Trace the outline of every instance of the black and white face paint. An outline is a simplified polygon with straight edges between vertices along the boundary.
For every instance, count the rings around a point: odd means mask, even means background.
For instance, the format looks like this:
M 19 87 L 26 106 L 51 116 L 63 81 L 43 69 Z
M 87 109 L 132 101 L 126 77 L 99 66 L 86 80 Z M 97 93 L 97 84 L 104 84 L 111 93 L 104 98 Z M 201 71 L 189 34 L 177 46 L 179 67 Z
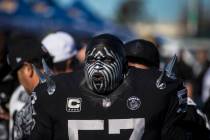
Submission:
M 108 48 L 104 47 L 96 47 L 91 51 L 87 53 L 86 61 L 85 66 L 85 74 L 87 83 L 89 88 L 94 91 L 100 94 L 107 94 L 114 89 L 118 87 L 121 82 L 123 78 L 123 63 L 119 56 L 116 54 L 114 54 L 112 50 Z

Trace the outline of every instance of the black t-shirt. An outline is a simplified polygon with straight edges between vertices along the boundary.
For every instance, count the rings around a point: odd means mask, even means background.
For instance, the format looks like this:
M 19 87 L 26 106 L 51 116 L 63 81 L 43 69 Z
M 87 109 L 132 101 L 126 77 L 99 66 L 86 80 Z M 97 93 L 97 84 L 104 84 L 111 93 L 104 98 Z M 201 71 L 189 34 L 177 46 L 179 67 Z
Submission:
M 64 74 L 56 76 L 52 79 L 56 82 L 56 92 L 52 95 L 48 95 L 45 84 L 38 86 L 35 90 L 37 98 L 34 107 L 36 113 L 35 118 L 36 124 L 29 139 L 32 140 L 112 140 L 156 140 L 161 139 L 166 140 L 179 139 L 183 139 L 184 131 L 181 131 L 179 127 L 176 127 L 176 122 L 183 119 L 187 101 L 186 90 L 183 86 L 182 82 L 165 78 L 166 87 L 162 89 L 157 88 L 156 81 L 160 75 L 160 72 L 156 70 L 142 70 L 131 68 L 122 84 L 114 91 L 107 96 L 98 95 L 89 90 L 86 86 L 81 72 L 75 72 L 68 74 Z

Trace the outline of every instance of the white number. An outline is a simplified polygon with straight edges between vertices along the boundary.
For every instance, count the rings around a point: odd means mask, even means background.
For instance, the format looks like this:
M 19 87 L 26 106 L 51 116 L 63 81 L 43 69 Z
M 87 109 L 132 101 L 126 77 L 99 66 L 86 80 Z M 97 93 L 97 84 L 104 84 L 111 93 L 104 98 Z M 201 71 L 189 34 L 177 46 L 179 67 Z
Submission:
M 138 118 L 134 119 L 113 119 L 109 120 L 109 134 L 120 134 L 120 130 L 123 129 L 133 129 L 133 131 L 129 139 L 130 140 L 140 140 L 144 132 L 145 124 L 145 119 L 143 118 Z
M 104 130 L 104 121 L 102 120 L 68 120 L 68 128 L 69 140 L 79 140 L 78 137 L 78 130 Z
M 108 133 L 111 134 L 120 134 L 120 130 L 123 129 L 133 129 L 133 131 L 129 139 L 130 140 L 140 140 L 143 135 L 145 127 L 145 119 L 143 118 L 133 118 L 131 119 L 112 119 L 108 120 L 108 125 L 109 129 Z M 68 128 L 69 140 L 79 140 L 78 131 L 81 130 L 104 130 L 104 120 L 68 120 Z

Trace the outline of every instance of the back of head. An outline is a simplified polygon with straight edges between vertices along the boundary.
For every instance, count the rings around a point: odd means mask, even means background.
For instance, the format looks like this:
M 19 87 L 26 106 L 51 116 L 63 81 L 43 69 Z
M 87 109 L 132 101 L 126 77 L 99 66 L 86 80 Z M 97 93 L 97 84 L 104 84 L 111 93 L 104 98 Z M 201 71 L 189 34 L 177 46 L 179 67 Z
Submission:
M 126 56 L 129 62 L 133 63 L 137 63 L 145 65 L 149 67 L 154 67 L 159 68 L 160 58 L 158 50 L 156 46 L 151 42 L 141 39 L 136 39 L 138 40 L 133 40 L 129 42 L 128 41 L 125 45 Z
M 51 56 L 53 56 L 53 61 L 54 63 L 58 63 L 64 61 L 73 57 L 77 54 L 77 51 L 74 39 L 71 35 L 65 32 L 63 32 L 59 31 L 59 32 L 52 33 L 47 35 L 42 41 L 42 45 L 47 49 Z
M 50 56 L 46 50 L 42 49 L 40 41 L 37 37 L 31 34 L 17 34 L 13 36 L 12 36 L 9 43 L 8 50 L 9 51 L 8 56 L 8 62 L 12 68 L 12 72 L 13 74 L 17 74 L 17 77 L 20 83 L 24 87 L 26 91 L 30 94 L 37 85 L 38 85 L 39 81 L 39 77 L 34 70 L 32 64 L 36 66 L 37 68 L 42 69 L 43 67 L 42 63 L 42 59 L 45 59 L 46 63 L 50 66 L 52 65 L 51 57 Z
M 78 51 L 77 50 L 74 39 L 71 35 L 65 32 L 60 31 L 58 32 L 48 34 L 42 41 L 42 44 L 48 51 L 53 58 L 54 68 L 55 72 L 58 73 L 69 72 L 73 70 L 74 68 L 75 63 L 77 63 L 75 57 Z
M 86 50 L 85 69 L 86 80 L 89 87 L 89 88 L 97 93 L 102 94 L 108 94 L 112 91 L 119 86 L 122 81 L 127 70 L 127 66 L 124 49 L 124 45 L 120 39 L 119 39 L 115 36 L 108 34 L 100 34 L 102 35 L 95 36 L 89 43 Z

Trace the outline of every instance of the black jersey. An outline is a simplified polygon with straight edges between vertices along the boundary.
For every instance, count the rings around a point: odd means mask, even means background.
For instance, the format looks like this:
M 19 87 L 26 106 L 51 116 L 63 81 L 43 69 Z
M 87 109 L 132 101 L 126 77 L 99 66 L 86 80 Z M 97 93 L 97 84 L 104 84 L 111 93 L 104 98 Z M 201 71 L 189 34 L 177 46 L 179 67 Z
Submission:
M 165 83 L 166 85 L 162 88 L 157 87 L 155 83 L 160 75 L 160 72 L 153 70 L 142 70 L 131 68 L 129 71 L 127 76 L 121 85 L 117 89 L 107 96 L 98 95 L 89 90 L 86 85 L 79 72 L 74 72 L 70 74 L 65 74 L 59 75 L 54 78 L 56 85 L 56 92 L 52 95 L 48 95 L 46 89 L 46 85 L 40 85 L 35 90 L 37 98 L 34 107 L 36 115 L 35 116 L 36 125 L 29 139 L 34 140 L 117 140 L 153 140 L 164 139 L 168 140 L 177 139 L 185 139 L 177 132 L 182 132 L 175 126 L 176 122 L 183 118 L 186 107 L 186 90 L 180 81 L 172 80 L 166 78 Z

